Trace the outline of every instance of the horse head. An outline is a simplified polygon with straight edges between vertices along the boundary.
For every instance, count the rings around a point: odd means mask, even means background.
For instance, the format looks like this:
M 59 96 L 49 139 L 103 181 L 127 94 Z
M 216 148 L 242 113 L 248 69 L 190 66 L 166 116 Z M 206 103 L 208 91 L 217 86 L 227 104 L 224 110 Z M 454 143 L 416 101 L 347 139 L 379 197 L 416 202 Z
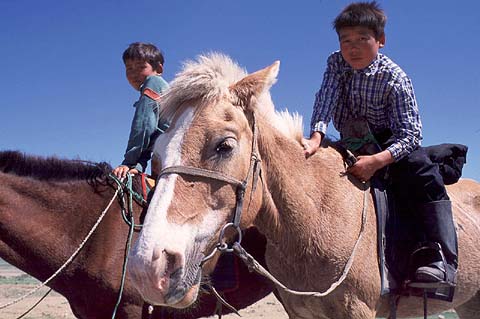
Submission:
M 244 228 L 252 224 L 264 201 L 262 186 L 257 187 L 261 165 L 257 147 L 255 118 L 259 116 L 266 117 L 275 110 L 268 91 L 275 81 L 279 68 L 279 62 L 249 75 L 228 58 L 219 54 L 211 54 L 193 62 L 188 62 L 172 83 L 171 88 L 163 98 L 162 116 L 171 117 L 171 125 L 168 131 L 161 135 L 155 144 L 154 153 L 161 161 L 163 168 L 149 206 L 140 236 L 130 255 L 129 270 L 134 284 L 145 300 L 153 304 L 179 308 L 186 308 L 196 300 L 202 278 L 213 270 L 216 258 L 208 258 L 219 244 L 225 244 L 233 239 Z

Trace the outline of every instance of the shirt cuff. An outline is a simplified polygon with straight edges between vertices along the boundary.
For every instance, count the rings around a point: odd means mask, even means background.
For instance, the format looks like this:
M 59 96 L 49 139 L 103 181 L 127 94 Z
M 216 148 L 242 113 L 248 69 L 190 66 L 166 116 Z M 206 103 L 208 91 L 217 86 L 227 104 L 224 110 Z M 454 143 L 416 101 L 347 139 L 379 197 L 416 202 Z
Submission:
M 327 123 L 320 121 L 311 127 L 311 135 L 314 132 L 320 132 L 326 135 L 326 134 L 328 123 Z
M 141 163 L 137 163 L 134 168 L 140 173 L 143 173 L 144 172 L 144 168 L 142 164 Z
M 395 162 L 399 161 L 400 159 L 404 157 L 407 153 L 402 147 L 401 144 L 397 143 L 395 143 L 391 145 L 385 150 L 387 150 L 391 153 L 393 158 L 394 158 Z

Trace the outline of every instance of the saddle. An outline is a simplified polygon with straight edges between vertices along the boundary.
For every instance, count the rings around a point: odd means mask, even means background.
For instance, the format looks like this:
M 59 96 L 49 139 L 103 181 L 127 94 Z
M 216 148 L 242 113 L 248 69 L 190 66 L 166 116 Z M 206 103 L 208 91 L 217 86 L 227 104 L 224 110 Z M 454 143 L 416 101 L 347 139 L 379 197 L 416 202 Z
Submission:
M 408 283 L 411 276 L 413 260 L 419 249 L 418 245 L 420 234 L 417 226 L 411 217 L 416 205 L 409 202 L 408 198 L 400 198 L 390 186 L 387 167 L 373 176 L 370 182 L 372 196 L 377 218 L 377 235 L 378 259 L 381 278 L 381 294 L 424 296 L 425 291 L 420 287 L 409 286 Z M 363 118 L 358 118 L 349 121 L 342 132 L 342 139 L 334 144 L 339 150 L 347 164 L 351 159 L 345 154 L 352 153 L 356 156 L 361 155 L 370 155 L 383 151 L 374 133 L 370 131 L 367 121 Z M 456 183 L 461 175 L 462 168 L 466 161 L 467 146 L 458 144 L 442 144 L 425 148 L 433 163 L 437 164 L 446 185 Z M 435 289 L 428 289 L 427 296 L 431 298 L 449 301 L 453 300 L 454 287 L 435 287 Z M 384 143 L 383 137 L 379 136 Z

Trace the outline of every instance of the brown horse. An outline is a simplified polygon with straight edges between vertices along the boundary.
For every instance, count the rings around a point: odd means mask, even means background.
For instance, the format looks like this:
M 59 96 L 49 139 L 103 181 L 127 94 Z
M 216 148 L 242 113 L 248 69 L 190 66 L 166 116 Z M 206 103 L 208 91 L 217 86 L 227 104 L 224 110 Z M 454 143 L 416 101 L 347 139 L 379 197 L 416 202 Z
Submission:
M 299 117 L 275 112 L 269 94 L 279 69 L 279 63 L 249 75 L 228 58 L 220 54 L 211 54 L 187 63 L 183 71 L 177 76 L 163 101 L 166 115 L 173 119 L 171 128 L 157 140 L 154 152 L 161 158 L 163 170 L 146 216 L 144 227 L 131 254 L 130 272 L 135 285 L 145 299 L 152 303 L 179 308 L 186 307 L 195 300 L 202 273 L 208 273 L 215 261 L 205 259 L 218 243 L 222 246 L 226 240 L 224 233 L 235 233 L 235 223 L 241 214 L 240 229 L 255 225 L 267 238 L 266 260 L 271 273 L 288 287 L 296 290 L 323 292 L 340 277 L 361 231 L 364 190 L 362 185 L 345 175 L 342 157 L 332 148 L 323 148 L 313 157 L 305 159 L 300 142 L 302 132 Z M 356 252 L 356 257 L 345 281 L 325 297 L 305 297 L 277 291 L 290 318 L 343 318 L 360 319 L 389 316 L 389 298 L 380 296 L 380 278 L 377 259 L 375 214 L 372 201 L 369 197 L 367 203 L 365 232 Z M 460 265 L 455 299 L 450 303 L 436 300 L 429 303 L 429 310 L 434 314 L 454 307 L 462 318 L 477 318 L 480 311 L 480 184 L 471 180 L 463 180 L 447 189 L 452 200 L 459 235 Z M 403 297 L 398 301 L 398 317 L 419 316 L 423 314 L 422 299 L 415 297 Z M 241 210 L 242 186 L 247 185 Z M 233 220 L 233 226 L 223 226 Z
M 41 281 L 46 280 L 72 255 L 95 223 L 114 195 L 117 185 L 105 176 L 112 169 L 107 165 L 88 164 L 77 161 L 27 156 L 18 152 L 5 151 L 0 153 L 0 257 Z M 67 299 L 75 316 L 79 318 L 110 318 L 117 300 L 129 227 L 122 218 L 120 212 L 120 202 L 116 199 L 95 231 L 76 257 L 49 285 Z M 214 314 L 217 300 L 211 295 L 205 294 L 197 305 L 188 311 L 166 311 L 157 306 L 151 317 L 147 317 L 147 306 L 127 278 L 121 302 L 115 318 L 197 318 Z M 253 303 L 268 294 L 271 290 L 270 285 L 257 276 L 252 276 L 244 266 L 234 261 L 241 266 L 236 274 L 242 281 L 233 283 L 224 290 L 224 297 L 235 307 L 242 308 Z M 265 242 L 261 235 L 252 229 L 249 238 L 251 248 L 257 250 L 259 257 L 263 257 Z M 137 224 L 142 208 L 135 203 L 133 208 Z

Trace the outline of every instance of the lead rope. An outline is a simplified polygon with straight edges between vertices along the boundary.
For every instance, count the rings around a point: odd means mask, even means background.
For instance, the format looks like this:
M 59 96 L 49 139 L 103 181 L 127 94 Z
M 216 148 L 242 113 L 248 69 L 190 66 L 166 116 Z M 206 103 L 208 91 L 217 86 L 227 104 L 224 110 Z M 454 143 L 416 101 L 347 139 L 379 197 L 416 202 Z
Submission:
M 233 244 L 233 251 L 242 259 L 249 269 L 254 271 L 268 279 L 284 291 L 294 295 L 304 296 L 323 297 L 328 295 L 342 283 L 347 276 L 354 261 L 355 255 L 365 231 L 365 227 L 367 219 L 368 197 L 370 185 L 367 181 L 364 185 L 363 209 L 362 212 L 362 222 L 360 231 L 358 237 L 351 254 L 347 262 L 340 278 L 335 282 L 324 292 L 308 292 L 294 290 L 287 287 L 277 279 L 257 261 L 249 254 L 245 250 L 238 242 Z
M 84 246 L 98 226 L 103 219 L 106 214 L 113 203 L 119 191 L 120 186 L 115 192 L 112 198 L 107 206 L 101 214 L 89 232 L 79 246 L 74 252 L 71 256 L 58 270 L 46 280 L 38 285 L 22 296 L 12 301 L 0 306 L 0 310 L 4 309 L 25 299 L 47 284 L 51 281 L 62 271 L 70 264 Z M 32 307 L 29 311 L 33 309 Z M 42 299 L 46 296 L 45 295 Z
M 129 194 L 128 201 L 128 208 L 129 220 L 126 219 L 126 214 L 124 214 L 124 210 L 122 207 L 122 213 L 126 222 L 129 226 L 129 231 L 127 240 L 125 248 L 125 255 L 122 270 L 122 274 L 121 281 L 116 304 L 113 311 L 111 319 L 114 319 L 119 306 L 121 301 L 122 296 L 125 283 L 127 265 L 128 261 L 129 253 L 133 236 L 134 231 L 136 227 L 133 214 L 133 199 L 132 195 L 133 191 L 132 186 L 132 175 L 127 173 L 127 181 L 125 185 Z M 111 177 L 118 183 L 117 179 L 112 176 Z
M 129 227 L 129 231 L 126 243 L 125 250 L 121 281 L 116 304 L 113 311 L 111 319 L 114 319 L 120 304 L 123 293 L 125 282 L 127 269 L 127 265 L 134 231 L 141 228 L 144 225 L 140 224 L 135 224 L 133 212 L 133 199 L 134 195 L 137 199 L 138 192 L 137 194 L 133 189 L 132 175 L 128 173 L 127 176 L 127 180 L 125 184 L 123 184 L 123 179 L 119 180 L 116 176 L 112 175 L 108 176 L 115 181 L 120 188 L 125 187 L 128 194 L 128 204 L 127 202 L 128 210 L 126 214 L 123 206 L 122 209 L 122 216 L 125 222 Z M 153 305 L 148 305 L 147 311 L 148 319 L 151 319 L 154 309 Z M 142 196 L 142 203 L 146 203 Z M 123 199 L 123 193 L 122 195 L 122 201 Z

